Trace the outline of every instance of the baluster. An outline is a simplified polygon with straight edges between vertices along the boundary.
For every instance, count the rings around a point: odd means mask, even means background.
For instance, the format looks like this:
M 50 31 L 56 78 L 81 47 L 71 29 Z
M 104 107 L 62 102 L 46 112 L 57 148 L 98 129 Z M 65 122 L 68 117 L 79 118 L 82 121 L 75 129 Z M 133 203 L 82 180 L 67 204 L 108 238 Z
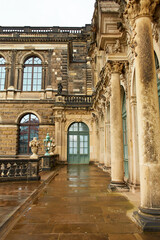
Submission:
M 2 165 L 4 164 L 0 163 L 0 177 L 2 177 L 2 173 L 3 173 L 2 169 Z
M 13 161 L 12 163 L 11 161 L 10 166 L 8 174 L 8 177 L 14 177 L 15 175 L 15 166 Z
M 3 173 L 3 177 L 8 177 L 8 173 L 7 164 L 9 163 L 6 162 L 2 165 L 4 165 Z
M 22 165 L 22 176 L 27 176 L 27 163 L 23 162 Z
M 15 177 L 19 177 L 20 175 L 21 169 L 20 164 L 22 163 L 18 162 L 16 163 L 15 176 Z

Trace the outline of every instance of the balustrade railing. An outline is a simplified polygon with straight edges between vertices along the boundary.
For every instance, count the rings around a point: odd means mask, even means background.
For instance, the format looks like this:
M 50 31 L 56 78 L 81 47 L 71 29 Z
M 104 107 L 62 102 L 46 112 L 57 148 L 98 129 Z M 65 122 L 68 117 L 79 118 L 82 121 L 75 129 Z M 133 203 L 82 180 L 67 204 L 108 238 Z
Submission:
M 0 181 L 4 181 L 23 180 L 38 180 L 40 179 L 39 172 L 39 159 L 22 159 L 18 160 L 16 159 L 12 160 L 6 159 L 0 159 Z
M 13 27 L 7 26 L 9 27 L 4 27 L 0 26 L 0 33 L 31 33 L 65 33 L 76 34 L 80 34 L 87 29 L 85 28 L 87 27 L 32 27 L 28 26 L 22 27 Z
M 65 97 L 64 95 L 65 104 L 67 105 L 82 106 L 91 106 L 92 104 L 92 96 L 88 95 L 66 95 Z

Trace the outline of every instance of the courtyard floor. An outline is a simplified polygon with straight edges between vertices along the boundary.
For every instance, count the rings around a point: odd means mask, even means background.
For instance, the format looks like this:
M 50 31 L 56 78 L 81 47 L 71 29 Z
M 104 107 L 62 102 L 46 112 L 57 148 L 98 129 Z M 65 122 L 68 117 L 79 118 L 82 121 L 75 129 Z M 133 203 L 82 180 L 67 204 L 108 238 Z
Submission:
M 113 193 L 108 191 L 107 187 L 110 181 L 110 177 L 109 174 L 105 173 L 100 169 L 93 165 L 70 165 L 64 167 L 59 170 L 59 174 L 47 185 L 19 220 L 17 223 L 6 237 L 5 240 L 160 240 L 160 233 L 142 233 L 141 229 L 128 217 L 135 207 L 125 196 L 119 193 Z M 13 205 L 14 203 L 14 195 L 13 197 Z

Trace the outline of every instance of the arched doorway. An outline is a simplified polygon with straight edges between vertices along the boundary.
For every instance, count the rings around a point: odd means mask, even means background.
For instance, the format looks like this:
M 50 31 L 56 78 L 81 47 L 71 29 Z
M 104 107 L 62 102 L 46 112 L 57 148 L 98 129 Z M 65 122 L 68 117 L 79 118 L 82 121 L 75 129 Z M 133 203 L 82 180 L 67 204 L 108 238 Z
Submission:
M 123 99 L 122 110 L 122 114 L 123 130 L 123 142 L 124 158 L 124 165 L 125 177 L 127 178 L 129 177 L 128 168 L 128 148 L 127 133 L 127 120 L 126 105 L 126 96 L 124 92 Z
M 67 153 L 68 157 L 68 164 L 89 164 L 89 130 L 87 125 L 81 122 L 80 123 L 74 122 L 76 123 L 71 124 L 68 130 L 68 142 L 67 147 L 68 145 Z

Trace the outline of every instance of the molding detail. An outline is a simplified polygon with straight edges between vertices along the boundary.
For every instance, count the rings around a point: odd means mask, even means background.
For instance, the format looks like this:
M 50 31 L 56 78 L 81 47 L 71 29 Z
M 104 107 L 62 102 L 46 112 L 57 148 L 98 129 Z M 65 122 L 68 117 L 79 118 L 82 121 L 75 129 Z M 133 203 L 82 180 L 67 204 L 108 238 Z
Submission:
M 124 62 L 116 61 L 108 61 L 108 63 L 106 65 L 107 70 L 111 73 L 117 73 L 121 74 L 124 67 Z
M 135 18 L 142 16 L 148 16 L 152 17 L 155 11 L 155 9 L 157 5 L 159 2 L 159 0 L 128 0 L 127 3 L 125 11 L 125 13 L 124 13 L 127 19 L 129 19 L 131 21 L 131 25 L 133 21 L 134 23 Z

